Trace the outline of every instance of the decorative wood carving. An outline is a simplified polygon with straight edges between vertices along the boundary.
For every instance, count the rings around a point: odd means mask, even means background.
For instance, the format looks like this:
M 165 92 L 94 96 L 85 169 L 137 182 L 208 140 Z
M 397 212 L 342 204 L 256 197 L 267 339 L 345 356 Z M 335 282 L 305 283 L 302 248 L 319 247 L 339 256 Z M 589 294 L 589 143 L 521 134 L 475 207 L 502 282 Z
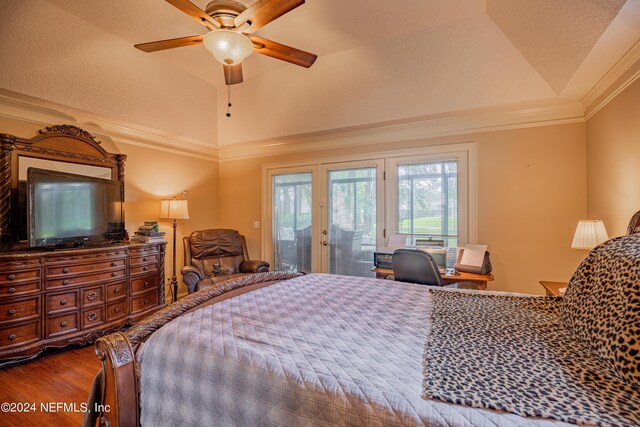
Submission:
M 30 139 L 26 139 L 6 134 L 0 134 L 0 252 L 4 252 L 23 249 L 27 247 L 26 242 L 20 242 L 18 218 L 20 218 L 17 195 L 19 182 L 18 173 L 18 163 L 21 156 L 103 167 L 111 169 L 111 179 L 124 182 L 124 166 L 127 156 L 123 154 L 114 154 L 106 152 L 99 141 L 88 132 L 76 126 L 63 124 L 47 127 L 38 131 L 37 135 Z M 128 239 L 126 231 L 124 237 Z
M 95 140 L 95 137 L 88 132 L 78 127 L 71 125 L 53 125 L 45 128 L 38 131 L 38 134 L 42 135 L 53 134 L 65 134 L 71 136 L 75 136 L 90 140 L 98 144 L 102 143 Z
M 120 332 L 116 332 L 103 337 L 96 341 L 95 348 L 96 354 L 99 360 L 104 361 L 107 354 L 108 353 L 115 367 L 118 367 L 133 361 L 133 353 L 130 345 L 124 333 Z

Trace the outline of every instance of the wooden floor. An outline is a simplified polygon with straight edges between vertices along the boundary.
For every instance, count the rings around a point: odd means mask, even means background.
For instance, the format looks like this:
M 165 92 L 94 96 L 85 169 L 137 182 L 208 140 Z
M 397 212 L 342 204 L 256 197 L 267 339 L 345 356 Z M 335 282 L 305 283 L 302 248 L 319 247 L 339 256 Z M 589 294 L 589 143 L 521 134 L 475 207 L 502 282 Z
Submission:
M 100 367 L 100 363 L 94 353 L 93 345 L 79 348 L 69 348 L 61 350 L 47 350 L 36 359 L 7 366 L 0 368 L 0 403 L 35 403 L 36 411 L 25 413 L 7 413 L 0 410 L 0 426 L 80 426 L 83 415 L 80 408 L 81 404 L 86 402 L 93 378 Z M 41 404 L 48 405 L 55 410 L 55 406 L 50 404 L 58 403 L 75 404 L 79 412 L 65 412 L 62 407 L 59 412 L 47 412 L 42 410 Z

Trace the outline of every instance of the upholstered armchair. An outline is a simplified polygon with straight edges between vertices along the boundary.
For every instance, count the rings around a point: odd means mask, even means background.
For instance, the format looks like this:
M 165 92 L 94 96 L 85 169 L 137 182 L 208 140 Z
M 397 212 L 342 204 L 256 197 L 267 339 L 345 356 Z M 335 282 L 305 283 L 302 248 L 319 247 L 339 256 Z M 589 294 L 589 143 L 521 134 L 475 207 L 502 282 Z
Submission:
M 210 230 L 195 231 L 190 236 L 183 239 L 184 247 L 184 266 L 181 271 L 183 279 L 190 293 L 209 287 L 226 280 L 247 274 L 265 272 L 269 271 L 269 263 L 264 261 L 250 260 L 246 245 L 245 237 L 236 230 L 228 229 L 208 229 Z

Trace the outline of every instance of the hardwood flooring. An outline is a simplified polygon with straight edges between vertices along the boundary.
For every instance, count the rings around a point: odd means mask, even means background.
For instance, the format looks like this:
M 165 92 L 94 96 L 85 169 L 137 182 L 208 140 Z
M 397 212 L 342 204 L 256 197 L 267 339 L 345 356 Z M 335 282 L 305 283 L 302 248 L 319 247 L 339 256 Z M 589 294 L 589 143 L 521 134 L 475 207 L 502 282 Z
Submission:
M 36 404 L 35 412 L 9 413 L 0 410 L 0 426 L 80 426 L 83 414 L 79 406 L 86 402 L 93 378 L 101 366 L 93 350 L 93 344 L 85 347 L 56 350 L 47 350 L 36 359 L 0 368 L 0 402 Z M 55 403 L 75 404 L 77 411 L 65 411 L 63 406 L 56 410 Z M 50 407 L 50 411 L 43 410 L 42 405 Z

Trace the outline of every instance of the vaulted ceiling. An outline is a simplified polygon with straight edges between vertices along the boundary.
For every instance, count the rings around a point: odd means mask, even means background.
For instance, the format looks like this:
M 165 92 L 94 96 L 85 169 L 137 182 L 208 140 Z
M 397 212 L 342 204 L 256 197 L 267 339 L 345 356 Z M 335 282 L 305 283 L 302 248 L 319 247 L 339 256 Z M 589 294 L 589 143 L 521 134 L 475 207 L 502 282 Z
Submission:
M 232 88 L 233 116 L 225 119 L 227 93 L 219 63 L 200 45 L 147 54 L 133 49 L 136 43 L 205 33 L 205 28 L 163 0 L 113 0 L 107 1 L 45 0 L 64 14 L 85 22 L 81 29 L 67 29 L 59 22 L 49 22 L 48 34 L 71 32 L 74 37 L 91 37 L 91 31 L 105 35 L 94 43 L 109 37 L 119 41 L 110 48 L 124 49 L 133 74 L 145 63 L 145 74 L 161 73 L 174 87 L 159 83 L 144 90 L 168 91 L 172 100 L 182 95 L 175 108 L 202 108 L 204 98 L 193 93 L 200 91 L 213 93 L 216 109 L 207 109 L 206 116 L 216 115 L 202 129 L 191 132 L 176 125 L 167 131 L 181 130 L 185 135 L 221 145 L 400 120 L 409 120 L 467 110 L 516 105 L 557 105 L 580 101 L 602 76 L 640 39 L 640 0 L 409 0 L 389 2 L 365 0 L 311 0 L 260 30 L 257 34 L 320 55 L 315 65 L 309 70 L 255 54 L 243 63 L 245 82 Z M 0 81 L 0 87 L 21 92 L 28 86 L 17 75 Z M 140 114 L 142 124 L 163 128 L 161 122 Z M 166 106 L 155 113 L 181 118 L 180 113 Z M 44 94 L 26 93 L 59 102 L 65 102 L 43 89 Z M 7 7 L 3 9 L 20 20 L 27 16 Z M 190 128 L 203 121 L 203 115 L 196 121 L 185 120 Z M 217 134 L 212 138 L 202 137 L 212 130 L 212 120 Z M 68 61 L 84 51 L 64 53 Z M 192 0 L 204 10 L 207 0 Z M 31 26 L 30 31 L 38 32 L 40 28 Z M 239 0 L 248 6 L 252 0 Z M 122 73 L 127 65 L 118 64 Z M 42 0 L 27 0 L 34 5 Z M 108 115 L 110 111 L 92 111 Z M 105 85 L 115 84 L 107 78 Z

